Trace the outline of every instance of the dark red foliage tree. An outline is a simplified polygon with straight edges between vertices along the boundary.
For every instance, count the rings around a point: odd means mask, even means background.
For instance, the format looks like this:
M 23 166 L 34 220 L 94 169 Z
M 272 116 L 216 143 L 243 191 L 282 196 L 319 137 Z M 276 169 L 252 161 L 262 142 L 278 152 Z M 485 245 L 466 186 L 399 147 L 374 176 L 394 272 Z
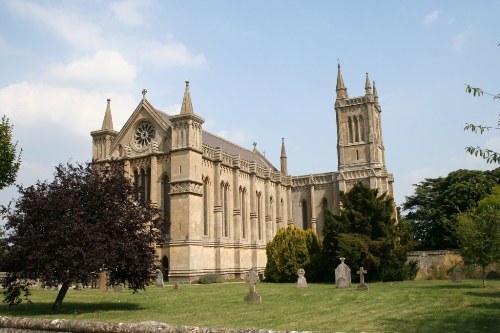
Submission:
M 159 211 L 147 202 L 137 201 L 137 190 L 126 177 L 123 172 L 123 165 L 117 161 L 104 165 L 60 165 L 56 168 L 54 181 L 50 182 L 45 181 L 26 188 L 19 186 L 20 197 L 14 202 L 14 207 L 3 207 L 2 212 L 7 221 L 6 226 L 8 247 L 7 266 L 9 271 L 4 283 L 4 301 L 11 305 L 20 303 L 23 299 L 28 300 L 30 286 L 37 278 L 42 284 L 52 286 L 63 284 L 52 307 L 52 312 L 58 312 L 68 289 L 72 283 L 89 283 L 100 272 L 108 272 L 110 285 L 125 283 L 135 292 L 144 288 L 154 277 L 157 268 L 157 260 L 155 252 L 155 241 L 159 235 L 158 228 L 160 217 Z

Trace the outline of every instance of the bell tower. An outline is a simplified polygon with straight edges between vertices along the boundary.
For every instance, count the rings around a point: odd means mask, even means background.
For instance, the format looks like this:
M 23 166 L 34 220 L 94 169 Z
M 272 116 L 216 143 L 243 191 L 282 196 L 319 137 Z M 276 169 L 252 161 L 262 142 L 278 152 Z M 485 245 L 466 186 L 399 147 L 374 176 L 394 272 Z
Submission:
M 337 131 L 338 170 L 343 171 L 356 170 L 369 168 L 386 169 L 381 127 L 381 108 L 378 102 L 378 96 L 374 81 L 372 87 L 367 73 L 366 72 L 365 91 L 364 96 L 349 98 L 344 83 L 340 67 L 338 64 L 338 75 L 337 79 L 335 109 L 336 113 Z

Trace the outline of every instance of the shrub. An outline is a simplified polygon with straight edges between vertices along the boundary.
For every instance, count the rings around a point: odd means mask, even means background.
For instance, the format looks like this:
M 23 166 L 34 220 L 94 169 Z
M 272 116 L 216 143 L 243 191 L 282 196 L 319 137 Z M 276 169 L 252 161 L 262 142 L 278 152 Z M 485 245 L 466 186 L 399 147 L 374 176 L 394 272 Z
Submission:
M 289 226 L 279 230 L 273 240 L 268 243 L 266 247 L 267 262 L 265 270 L 266 280 L 274 282 L 292 282 L 297 280 L 297 272 L 299 268 L 305 268 L 310 262 L 310 256 L 308 250 L 307 241 L 308 237 L 306 231 L 293 226 Z
M 217 274 L 207 274 L 200 277 L 197 282 L 200 284 L 206 284 L 219 283 L 223 283 L 224 281 L 224 280 L 221 275 Z

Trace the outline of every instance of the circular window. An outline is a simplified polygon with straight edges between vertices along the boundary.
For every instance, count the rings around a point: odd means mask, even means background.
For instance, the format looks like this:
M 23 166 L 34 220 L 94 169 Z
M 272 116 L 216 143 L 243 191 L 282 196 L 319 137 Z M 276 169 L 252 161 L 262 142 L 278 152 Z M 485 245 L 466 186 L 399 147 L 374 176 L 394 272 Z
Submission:
M 148 147 L 154 137 L 155 131 L 155 130 L 152 124 L 148 122 L 143 122 L 138 125 L 136 130 L 135 132 L 134 139 L 137 146 L 142 147 Z

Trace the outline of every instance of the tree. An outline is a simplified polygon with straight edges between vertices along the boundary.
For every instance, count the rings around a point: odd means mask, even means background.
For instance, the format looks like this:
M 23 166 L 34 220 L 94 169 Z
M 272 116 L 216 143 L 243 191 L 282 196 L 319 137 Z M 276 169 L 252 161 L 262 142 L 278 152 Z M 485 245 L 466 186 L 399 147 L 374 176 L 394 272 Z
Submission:
M 465 148 L 468 153 L 475 156 L 479 156 L 484 159 L 485 159 L 487 163 L 500 163 L 500 153 L 486 148 L 482 148 L 478 146 L 474 147 L 473 146 L 469 146 Z M 495 130 L 500 130 L 500 115 L 496 126 L 490 126 L 478 125 L 466 123 L 464 130 L 468 130 L 474 133 L 478 133 L 482 134 L 486 131 Z M 466 87 L 466 92 L 473 94 L 474 97 L 481 96 L 485 94 L 493 97 L 493 100 L 500 99 L 500 94 L 493 94 L 486 92 L 484 92 L 481 88 L 473 87 L 467 84 Z
M 413 232 L 415 236 L 417 249 L 422 250 L 449 249 L 458 249 L 458 244 L 454 230 L 457 214 L 467 211 L 476 206 L 477 202 L 489 194 L 493 186 L 500 183 L 500 168 L 490 171 L 460 170 L 449 173 L 446 177 L 428 178 L 415 185 L 415 193 L 407 198 L 403 204 L 403 210 L 408 212 L 406 217 L 411 223 Z
M 305 230 L 299 229 L 293 226 L 279 229 L 273 240 L 268 243 L 266 247 L 267 262 L 265 270 L 265 275 L 267 280 L 275 282 L 292 282 L 297 280 L 297 272 L 299 268 L 304 268 L 310 281 L 313 281 L 317 275 L 317 265 L 319 265 L 318 256 L 321 249 L 321 243 L 315 234 L 310 230 Z
M 479 201 L 477 208 L 473 209 L 469 212 L 459 214 L 456 232 L 460 247 L 460 252 L 466 264 L 476 265 L 480 267 L 482 272 L 483 287 L 485 287 L 486 271 L 488 265 L 500 260 L 500 186 L 495 186 L 492 191 L 492 194 Z
M 343 207 L 339 216 L 328 215 L 325 223 L 323 245 L 326 267 L 333 267 L 340 257 L 346 257 L 345 261 L 355 272 L 361 265 L 371 272 L 369 278 L 373 280 L 404 280 L 406 254 L 411 246 L 411 237 L 405 234 L 409 231 L 405 224 L 397 223 L 395 218 L 396 214 L 394 207 L 393 199 L 386 194 L 378 195 L 378 190 L 369 188 L 358 182 L 349 192 L 341 193 L 340 198 Z M 333 277 L 332 268 L 329 268 L 328 276 Z
M 13 126 L 9 124 L 9 120 L 5 115 L 1 117 L 0 128 L 0 190 L 14 183 L 16 178 L 17 173 L 20 167 L 21 159 L 20 159 L 22 148 L 18 155 L 16 151 L 17 147 L 17 142 L 13 144 L 12 141 L 12 130 Z
M 62 286 L 52 307 L 52 312 L 58 312 L 66 293 L 72 282 L 89 283 L 100 272 L 108 272 L 110 285 L 125 283 L 135 292 L 141 289 L 154 278 L 157 267 L 157 261 L 154 242 L 158 234 L 157 224 L 160 219 L 159 211 L 148 203 L 135 200 L 138 192 L 123 173 L 123 164 L 114 161 L 105 166 L 77 165 L 60 165 L 56 168 L 54 181 L 37 182 L 34 186 L 26 187 L 18 186 L 20 197 L 16 200 L 13 207 L 2 207 L 2 212 L 7 221 L 6 228 L 9 232 L 7 240 L 9 245 L 7 263 L 9 271 L 4 282 L 4 303 L 16 304 L 29 297 L 29 286 L 38 278 L 42 284 L 52 286 L 61 284 Z

